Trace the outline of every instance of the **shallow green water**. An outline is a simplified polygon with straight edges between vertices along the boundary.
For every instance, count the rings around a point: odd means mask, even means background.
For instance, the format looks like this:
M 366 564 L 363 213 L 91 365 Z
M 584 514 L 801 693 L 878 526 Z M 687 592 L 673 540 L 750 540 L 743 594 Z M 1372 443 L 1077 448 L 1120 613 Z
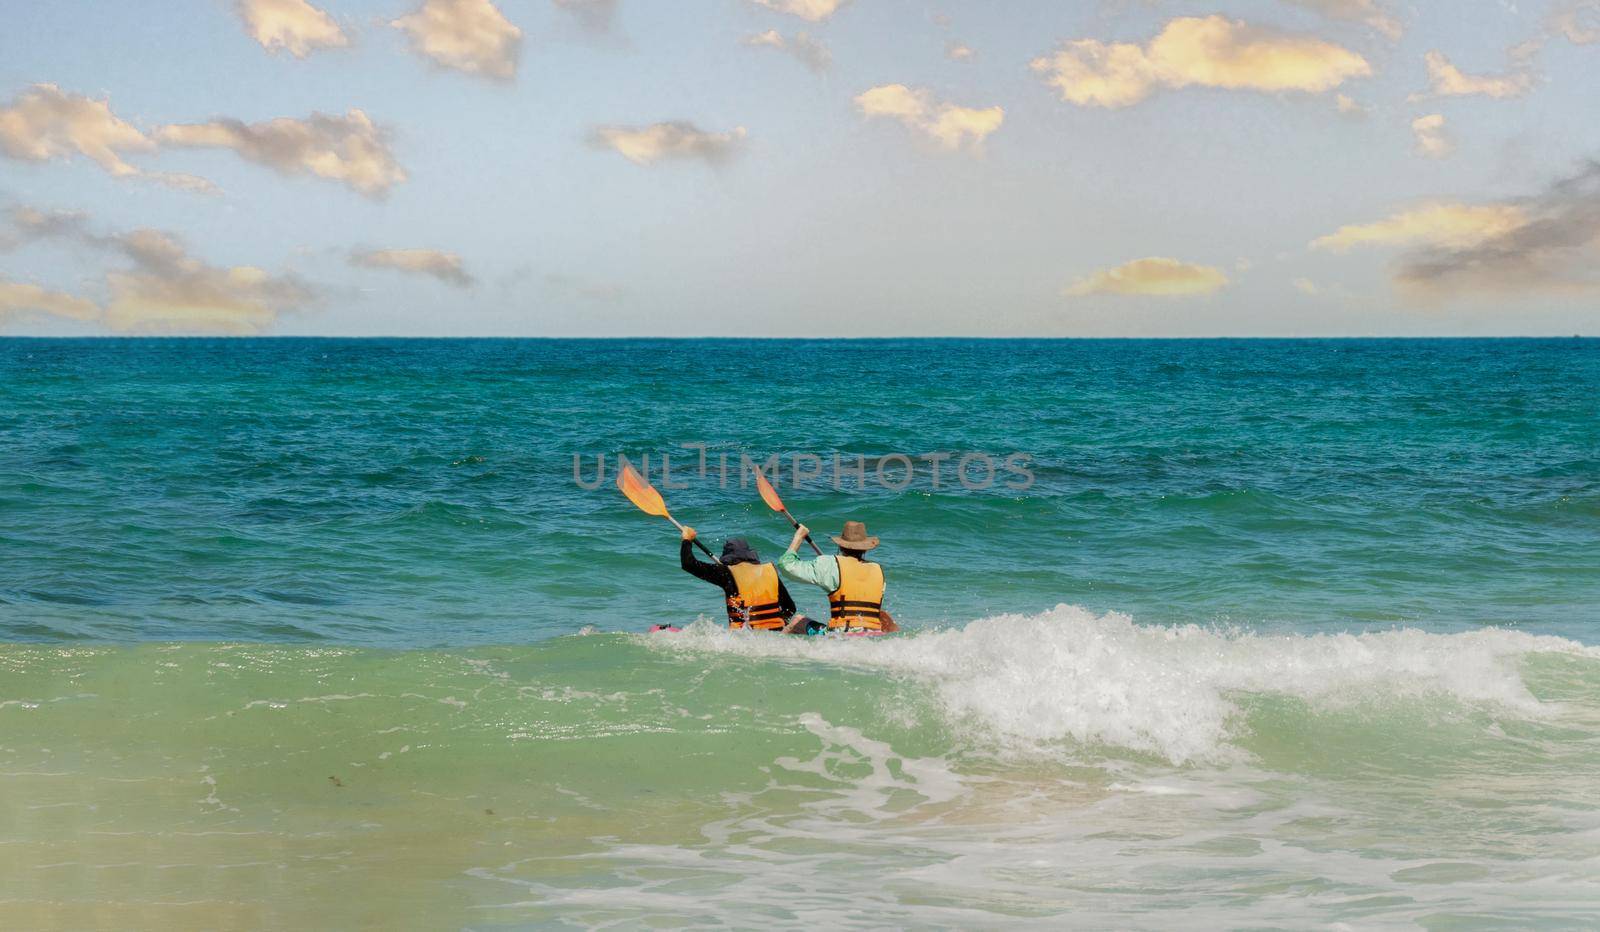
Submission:
M 13 646 L 0 655 L 7 684 L 0 766 L 7 787 L 0 905 L 13 926 L 519 927 L 534 924 L 985 924 L 1027 920 L 1142 927 L 1169 925 L 1171 909 L 1200 924 L 1418 923 L 1426 926 L 1594 923 L 1600 849 L 1600 651 L 1512 632 L 1269 637 L 1163 630 L 1064 609 L 881 643 L 768 639 L 699 627 L 677 636 L 579 635 L 522 647 L 415 652 L 280 645 Z

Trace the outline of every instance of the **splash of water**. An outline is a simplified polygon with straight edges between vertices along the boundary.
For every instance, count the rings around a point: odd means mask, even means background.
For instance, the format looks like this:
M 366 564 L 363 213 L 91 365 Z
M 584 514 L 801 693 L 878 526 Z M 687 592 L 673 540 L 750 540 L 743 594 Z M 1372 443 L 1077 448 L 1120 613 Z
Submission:
M 1600 660 L 1600 650 L 1560 638 L 1498 629 L 1449 634 L 1404 630 L 1355 634 L 1271 635 L 1188 626 L 1144 627 L 1122 613 L 1095 614 L 1078 607 L 1061 605 L 1038 615 L 1000 615 L 949 628 L 876 641 L 784 638 L 740 634 L 702 622 L 677 635 L 651 637 L 644 641 L 654 649 L 679 653 L 721 653 L 879 671 L 927 685 L 952 726 L 965 729 L 977 740 L 1023 753 L 1053 753 L 1064 742 L 1109 746 L 1158 755 L 1174 763 L 1225 760 L 1234 753 L 1241 696 L 1274 695 L 1296 698 L 1324 710 L 1366 703 L 1391 704 L 1437 698 L 1496 709 L 1521 718 L 1543 718 L 1551 709 L 1528 690 L 1519 664 L 1530 654 L 1561 654 Z

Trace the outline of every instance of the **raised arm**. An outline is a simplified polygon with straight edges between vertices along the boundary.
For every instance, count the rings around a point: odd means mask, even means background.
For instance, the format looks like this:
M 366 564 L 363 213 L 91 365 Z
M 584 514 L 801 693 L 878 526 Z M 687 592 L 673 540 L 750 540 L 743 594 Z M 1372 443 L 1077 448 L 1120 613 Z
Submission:
M 828 592 L 838 588 L 838 572 L 836 560 L 831 556 L 825 555 L 808 561 L 797 557 L 796 550 L 810 532 L 803 524 L 798 529 L 788 548 L 776 561 L 776 566 L 780 573 L 795 581 L 817 586 Z
M 696 535 L 694 528 L 686 526 L 683 528 L 680 548 L 680 563 L 683 570 L 705 581 L 722 586 L 722 574 L 718 572 L 720 565 L 701 561 L 695 556 L 693 542 Z

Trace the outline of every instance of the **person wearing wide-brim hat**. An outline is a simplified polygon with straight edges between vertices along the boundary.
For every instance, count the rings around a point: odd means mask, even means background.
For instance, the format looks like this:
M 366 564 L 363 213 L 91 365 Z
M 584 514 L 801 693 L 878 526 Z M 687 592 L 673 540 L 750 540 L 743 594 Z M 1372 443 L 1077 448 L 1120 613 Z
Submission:
M 837 555 L 822 555 L 808 561 L 797 556 L 799 545 L 811 535 L 804 525 L 799 526 L 787 550 L 776 562 L 778 571 L 793 580 L 816 585 L 828 593 L 830 605 L 829 632 L 849 634 L 882 634 L 898 630 L 891 616 L 883 608 L 885 584 L 882 565 L 866 560 L 866 553 L 880 545 L 880 538 L 869 534 L 863 521 L 846 521 L 840 534 L 830 537 L 840 550 Z

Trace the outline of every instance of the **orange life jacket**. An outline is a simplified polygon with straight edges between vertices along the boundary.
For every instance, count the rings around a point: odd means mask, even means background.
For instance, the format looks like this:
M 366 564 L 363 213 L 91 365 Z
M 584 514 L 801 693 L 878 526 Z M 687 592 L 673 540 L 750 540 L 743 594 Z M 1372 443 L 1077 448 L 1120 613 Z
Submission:
M 727 610 L 730 628 L 748 627 L 759 630 L 781 629 L 786 622 L 779 601 L 779 579 L 774 565 L 770 563 L 735 563 L 727 566 L 737 587 L 737 595 L 727 597 Z
M 830 610 L 829 629 L 850 629 L 881 630 L 884 581 L 882 566 L 840 554 L 837 558 L 840 579 L 839 588 L 829 594 Z

